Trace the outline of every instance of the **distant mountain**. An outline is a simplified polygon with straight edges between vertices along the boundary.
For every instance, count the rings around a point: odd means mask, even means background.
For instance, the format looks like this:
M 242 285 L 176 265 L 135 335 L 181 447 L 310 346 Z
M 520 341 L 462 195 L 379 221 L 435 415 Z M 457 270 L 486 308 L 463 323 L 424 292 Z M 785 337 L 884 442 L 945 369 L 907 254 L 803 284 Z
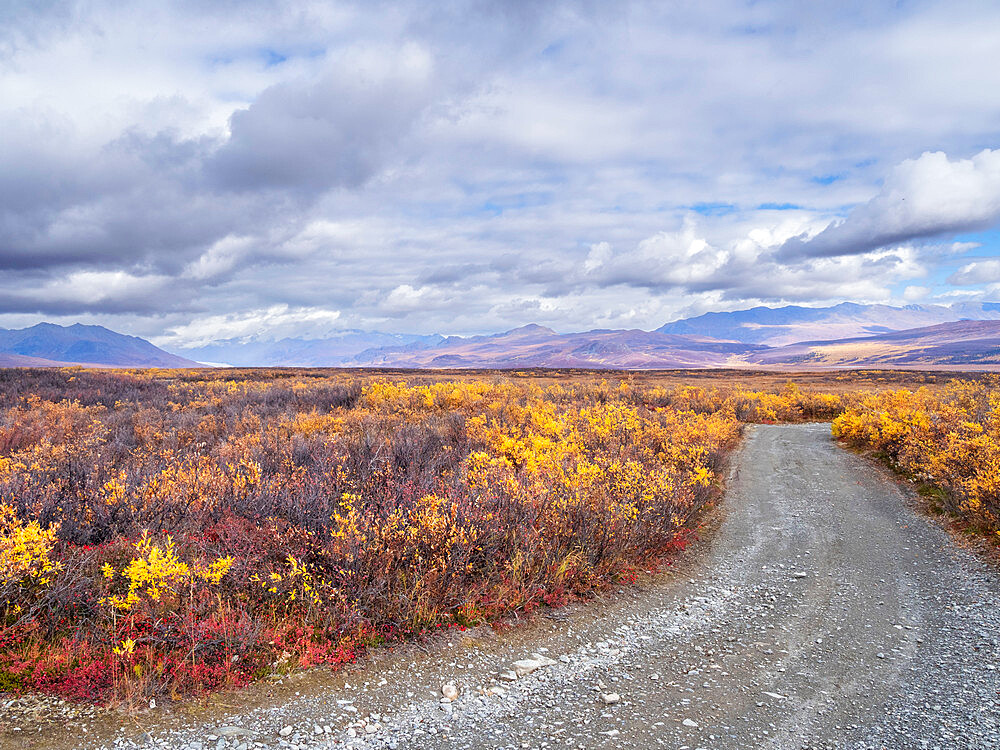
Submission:
M 548 367 L 647 369 L 750 367 L 793 369 L 885 368 L 902 367 L 1000 369 L 1000 303 L 892 308 L 884 305 L 845 304 L 824 308 L 783 307 L 710 314 L 670 324 L 652 332 L 637 330 L 597 330 L 563 335 L 534 324 L 496 335 L 446 338 L 438 344 L 415 347 L 385 347 L 361 352 L 348 363 L 353 365 L 410 368 L 515 368 Z M 935 325 L 907 325 L 913 321 L 942 318 L 952 319 Z M 803 341 L 798 337 L 814 330 L 822 333 L 814 339 Z M 980 315 L 994 320 L 956 320 L 967 315 Z M 773 344 L 791 339 L 796 343 Z
M 654 369 L 738 366 L 742 356 L 765 350 L 763 346 L 714 340 L 695 336 L 674 335 L 636 330 L 596 330 L 580 333 L 560 334 L 538 325 L 529 325 L 500 334 L 465 338 L 451 337 L 437 346 L 420 348 L 386 348 L 365 352 L 355 357 L 352 363 L 356 365 L 411 368 L 514 368 L 549 367 Z
M 416 335 L 346 330 L 325 338 L 312 339 L 288 338 L 275 341 L 231 339 L 217 341 L 207 346 L 184 348 L 172 347 L 176 353 L 199 361 L 236 366 L 344 366 L 362 352 L 386 348 L 418 348 L 437 345 L 446 340 L 441 335 Z
M 266 366 L 513 369 L 526 368 L 659 369 L 742 367 L 785 369 L 830 369 L 853 368 L 1000 369 L 1000 303 L 894 307 L 846 303 L 826 308 L 782 307 L 707 314 L 668 324 L 655 331 L 629 330 L 599 330 L 562 334 L 534 323 L 499 334 L 467 337 L 344 331 L 322 339 L 243 340 L 231 339 L 169 353 L 140 338 L 119 334 L 99 326 L 41 324 L 21 330 L 0 330 L 0 366 L 55 366 L 75 364 L 103 367 L 196 367 L 197 361 L 238 366 Z
M 662 333 L 704 336 L 719 339 L 774 346 L 782 346 L 800 341 L 827 340 L 875 335 L 895 330 L 903 330 L 968 319 L 1000 319 L 1000 303 L 962 303 L 949 306 L 939 305 L 911 305 L 903 307 L 843 303 L 835 306 L 814 308 L 790 306 L 776 308 L 758 307 L 742 311 L 710 313 L 669 323 L 656 330 Z
M 197 362 L 168 353 L 141 338 L 120 334 L 100 326 L 76 324 L 66 327 L 48 323 L 41 323 L 31 327 L 14 330 L 0 329 L 0 367 L 82 365 L 104 367 L 151 367 L 180 368 L 201 366 Z
M 792 369 L 910 368 L 921 369 L 953 368 L 958 369 L 1000 369 L 1000 320 L 966 320 L 870 336 L 826 341 L 801 342 L 752 354 L 746 358 L 748 364 L 782 367 Z

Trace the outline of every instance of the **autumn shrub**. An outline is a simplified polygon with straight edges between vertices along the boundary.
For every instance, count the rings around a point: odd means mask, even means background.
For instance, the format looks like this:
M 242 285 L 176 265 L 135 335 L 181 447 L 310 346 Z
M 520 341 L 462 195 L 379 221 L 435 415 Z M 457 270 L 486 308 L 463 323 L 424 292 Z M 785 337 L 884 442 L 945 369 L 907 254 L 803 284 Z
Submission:
M 997 389 L 998 380 L 955 380 L 939 394 L 924 388 L 913 391 L 904 389 L 866 396 L 836 419 L 833 424 L 834 435 L 852 446 L 876 453 L 894 468 L 919 481 L 930 483 L 942 489 L 946 508 L 976 528 L 990 535 L 1000 536 L 1000 393 Z
M 779 391 L 652 386 L 590 378 L 550 384 L 501 376 L 454 380 L 427 373 L 396 377 L 324 371 L 65 371 L 0 371 L 0 581 L 5 601 L 0 632 L 0 684 L 7 690 L 37 690 L 75 699 L 118 700 L 185 695 L 244 683 L 297 665 L 342 664 L 370 646 L 434 629 L 496 621 L 514 611 L 557 605 L 633 577 L 687 543 L 697 511 L 718 491 L 718 473 L 744 422 L 831 418 L 845 402 L 788 385 Z

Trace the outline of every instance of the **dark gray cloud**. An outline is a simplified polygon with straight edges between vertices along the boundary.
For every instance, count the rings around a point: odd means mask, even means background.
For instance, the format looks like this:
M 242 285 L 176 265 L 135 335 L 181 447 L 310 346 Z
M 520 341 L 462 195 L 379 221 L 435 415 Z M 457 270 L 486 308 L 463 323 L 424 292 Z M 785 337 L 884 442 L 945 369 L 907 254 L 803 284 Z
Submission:
M 315 82 L 281 83 L 264 90 L 250 107 L 233 113 L 230 123 L 231 136 L 206 163 L 206 170 L 225 189 L 240 191 L 278 189 L 316 193 L 339 187 L 357 188 L 385 167 L 390 155 L 398 156 L 400 143 L 431 99 L 433 62 L 421 49 L 386 50 L 374 51 L 368 65 L 339 65 Z

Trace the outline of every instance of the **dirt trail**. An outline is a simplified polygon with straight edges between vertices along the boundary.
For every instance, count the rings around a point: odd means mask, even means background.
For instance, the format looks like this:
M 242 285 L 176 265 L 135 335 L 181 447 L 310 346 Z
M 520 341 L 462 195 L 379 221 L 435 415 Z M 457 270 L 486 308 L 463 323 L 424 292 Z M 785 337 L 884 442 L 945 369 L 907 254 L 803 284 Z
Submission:
M 1000 575 L 957 547 L 939 527 L 911 511 L 898 487 L 884 472 L 834 445 L 827 425 L 760 426 L 750 433 L 732 468 L 722 522 L 716 533 L 664 580 L 497 636 L 488 631 L 469 632 L 424 652 L 384 654 L 353 676 L 305 678 L 251 698 L 257 707 L 236 713 L 218 707 L 199 717 L 174 716 L 138 738 L 132 728 L 103 746 L 181 748 L 293 747 L 494 748 L 884 748 L 1000 748 Z M 536 651 L 556 662 L 514 682 L 500 680 L 497 673 Z M 440 686 L 454 682 L 461 695 L 454 703 L 440 703 Z M 607 706 L 600 698 L 616 692 L 621 701 Z M 482 695 L 490 686 L 501 686 L 504 695 Z M 95 746 L 61 741 L 51 747 Z

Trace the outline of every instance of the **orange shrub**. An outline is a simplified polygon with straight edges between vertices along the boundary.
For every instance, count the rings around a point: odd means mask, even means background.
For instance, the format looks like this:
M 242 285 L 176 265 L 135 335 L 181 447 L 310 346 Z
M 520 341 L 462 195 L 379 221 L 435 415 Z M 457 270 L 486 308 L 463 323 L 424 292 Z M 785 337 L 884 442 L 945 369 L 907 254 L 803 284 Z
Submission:
M 988 533 L 1000 535 L 1000 396 L 995 379 L 984 381 L 953 381 L 939 396 L 924 387 L 916 391 L 902 390 L 866 396 L 833 422 L 833 434 L 850 445 L 879 453 L 894 467 L 917 479 L 935 484 L 944 489 L 951 510 Z

